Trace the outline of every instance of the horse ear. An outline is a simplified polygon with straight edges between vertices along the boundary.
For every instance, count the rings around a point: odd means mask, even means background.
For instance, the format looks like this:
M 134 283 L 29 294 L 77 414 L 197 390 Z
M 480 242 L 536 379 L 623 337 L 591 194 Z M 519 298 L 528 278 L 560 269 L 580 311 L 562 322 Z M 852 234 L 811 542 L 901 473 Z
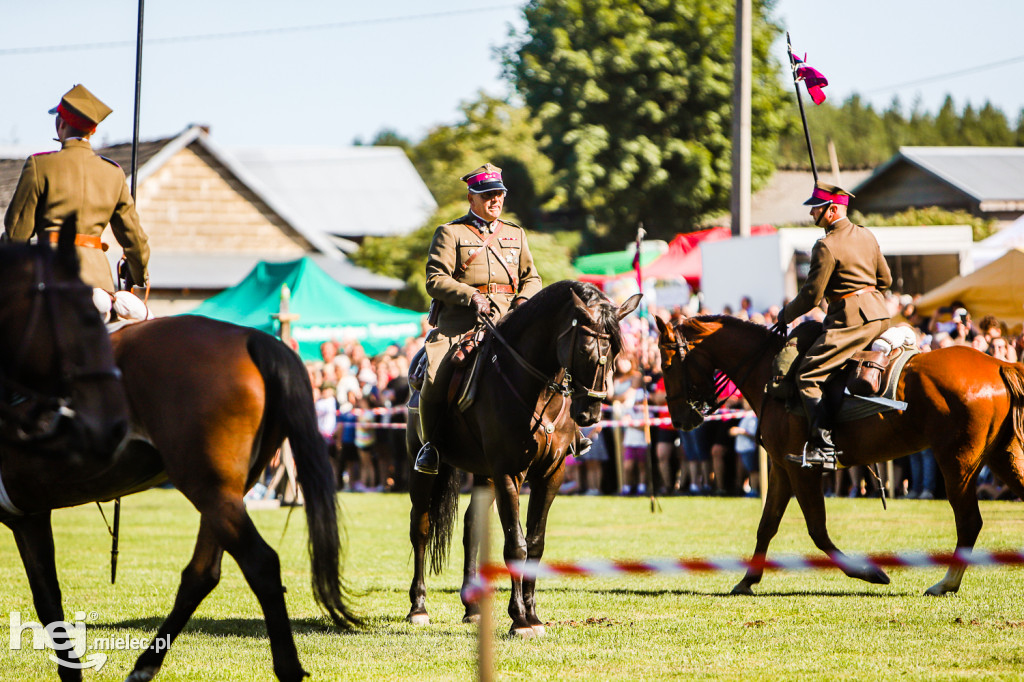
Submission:
M 638 293 L 632 296 L 623 303 L 619 308 L 618 319 L 621 320 L 636 310 L 642 298 L 642 294 Z
M 60 228 L 57 251 L 58 259 L 65 268 L 74 276 L 79 276 L 79 261 L 75 243 L 77 228 L 77 213 L 71 213 L 65 220 Z
M 670 338 L 673 334 L 672 327 L 662 315 L 656 313 L 654 316 L 660 335 Z

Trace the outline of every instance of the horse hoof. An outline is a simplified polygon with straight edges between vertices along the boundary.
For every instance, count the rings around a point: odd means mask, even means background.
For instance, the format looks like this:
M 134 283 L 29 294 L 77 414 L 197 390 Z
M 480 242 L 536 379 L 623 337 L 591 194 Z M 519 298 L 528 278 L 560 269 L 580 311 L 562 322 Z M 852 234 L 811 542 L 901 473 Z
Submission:
M 531 628 L 534 632 L 536 637 L 544 637 L 546 634 L 546 629 L 544 625 L 538 624 L 536 625 L 532 625 Z
M 156 670 L 148 669 L 143 669 L 139 670 L 134 670 L 125 680 L 125 682 L 149 682 L 155 677 Z
M 873 584 L 888 585 L 891 581 L 890 577 L 885 572 L 880 569 L 873 572 L 867 577 L 867 581 Z
M 414 625 L 421 626 L 430 625 L 430 620 L 429 615 L 425 613 L 418 613 L 414 614 L 409 614 L 406 619 L 407 621 Z
M 481 619 L 481 615 L 478 613 L 474 614 L 467 614 L 463 617 L 462 622 L 468 624 L 479 623 Z
M 744 582 L 740 582 L 732 588 L 730 594 L 740 596 L 753 596 L 754 594 L 751 585 Z
M 941 581 L 926 590 L 923 596 L 944 596 L 947 594 L 955 594 L 959 589 L 947 589 Z
M 513 627 L 510 631 L 509 636 L 523 640 L 533 639 L 539 635 L 533 627 Z

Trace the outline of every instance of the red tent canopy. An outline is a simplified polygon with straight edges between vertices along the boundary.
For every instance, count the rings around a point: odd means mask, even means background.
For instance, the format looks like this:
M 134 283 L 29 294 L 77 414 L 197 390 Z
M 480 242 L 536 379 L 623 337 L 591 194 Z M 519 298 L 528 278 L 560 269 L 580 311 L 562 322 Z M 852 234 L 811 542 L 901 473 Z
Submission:
M 669 279 L 684 278 L 691 287 L 698 288 L 702 272 L 701 257 L 699 246 L 700 242 L 729 239 L 732 235 L 730 229 L 723 227 L 715 227 L 710 229 L 678 234 L 670 243 L 666 253 L 642 269 L 643 278 Z M 771 234 L 777 231 L 775 227 L 767 225 L 752 226 L 751 235 Z

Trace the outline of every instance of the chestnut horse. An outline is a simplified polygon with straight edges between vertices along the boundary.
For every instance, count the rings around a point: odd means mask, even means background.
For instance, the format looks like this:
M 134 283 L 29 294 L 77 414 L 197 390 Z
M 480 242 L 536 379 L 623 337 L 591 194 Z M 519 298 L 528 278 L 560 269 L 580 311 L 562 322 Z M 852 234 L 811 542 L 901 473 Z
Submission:
M 410 531 L 415 564 L 410 592 L 411 608 L 406 620 L 419 624 L 429 623 L 425 599 L 424 567 L 427 549 L 431 554 L 431 567 L 436 574 L 444 567 L 458 505 L 459 479 L 457 468 L 472 473 L 477 486 L 493 486 L 494 495 L 474 495 L 465 518 L 462 600 L 466 610 L 464 622 L 476 621 L 480 611 L 470 595 L 477 568 L 476 538 L 473 532 L 474 506 L 495 499 L 504 534 L 504 561 L 539 561 L 543 553 L 547 513 L 564 477 L 564 459 L 577 434 L 577 423 L 587 426 L 598 421 L 613 362 L 622 345 L 619 321 L 634 310 L 641 300 L 638 293 L 617 308 L 594 285 L 568 280 L 549 285 L 503 318 L 477 352 L 480 356 L 478 388 L 474 403 L 463 413 L 451 408 L 436 441 L 442 459 L 437 476 L 413 472 L 410 480 L 412 504 Z M 543 622 L 536 613 L 535 580 L 513 577 L 508 612 L 512 620 L 511 632 L 524 637 L 544 634 Z M 407 436 L 407 451 L 411 462 L 421 445 L 416 425 L 419 419 L 411 416 Z M 531 485 L 525 537 L 520 521 L 520 489 L 525 480 Z
M 45 623 L 64 619 L 55 566 L 50 510 L 127 495 L 169 480 L 200 512 L 199 532 L 192 559 L 184 569 L 173 608 L 127 678 L 135 682 L 152 679 L 162 665 L 168 644 L 178 635 L 205 596 L 218 584 L 224 551 L 234 557 L 264 613 L 277 678 L 294 682 L 305 676 L 297 654 L 286 609 L 278 556 L 259 534 L 245 508 L 243 497 L 287 437 L 292 448 L 305 505 L 314 596 L 338 626 L 346 627 L 359 622 L 346 605 L 347 596 L 340 577 L 341 548 L 333 473 L 326 447 L 318 432 L 309 377 L 299 357 L 274 337 L 255 330 L 202 317 L 184 316 L 161 318 L 124 327 L 112 336 L 114 358 L 123 375 L 123 388 L 131 414 L 128 433 L 119 446 L 87 457 L 73 451 L 43 452 L 28 445 L 0 449 L 0 469 L 14 510 L 0 511 L 0 519 L 13 529 L 28 575 L 39 616 Z M 63 680 L 81 680 L 81 670 L 61 665 L 59 672 Z M 80 652 L 62 651 L 62 658 L 75 665 Z M 107 339 L 81 337 L 78 343 L 102 345 Z
M 898 384 L 896 398 L 907 403 L 907 409 L 837 424 L 833 434 L 842 466 L 855 466 L 885 461 L 931 448 L 943 476 L 957 531 L 956 550 L 970 552 L 983 526 L 974 481 L 984 463 L 1017 494 L 1024 497 L 1024 370 L 1021 365 L 1003 362 L 968 347 L 956 346 L 916 355 L 907 362 Z M 789 413 L 782 401 L 766 397 L 765 388 L 771 377 L 773 356 L 781 349 L 784 340 L 764 327 L 727 316 L 705 316 L 684 320 L 676 329 L 659 319 L 660 343 L 669 409 L 675 426 L 686 431 L 697 427 L 719 401 L 713 373 L 720 371 L 735 383 L 760 419 L 761 439 L 773 463 L 768 478 L 767 499 L 758 528 L 753 558 L 764 559 L 791 497 L 795 494 L 815 546 L 833 558 L 848 576 L 879 584 L 887 584 L 890 578 L 880 569 L 849 560 L 828 537 L 820 469 L 807 469 L 786 459 L 786 455 L 801 453 L 807 434 L 806 418 Z M 925 594 L 940 595 L 959 590 L 965 567 L 953 565 Z M 761 580 L 763 569 L 754 565 L 733 589 L 733 594 L 752 594 L 752 586 Z

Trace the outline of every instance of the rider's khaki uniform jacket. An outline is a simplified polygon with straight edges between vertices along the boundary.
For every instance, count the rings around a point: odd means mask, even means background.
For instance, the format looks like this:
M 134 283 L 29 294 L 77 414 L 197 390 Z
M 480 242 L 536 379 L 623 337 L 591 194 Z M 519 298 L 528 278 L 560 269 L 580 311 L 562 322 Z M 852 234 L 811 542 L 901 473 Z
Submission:
M 889 326 L 889 313 L 882 293 L 892 285 L 892 275 L 873 234 L 865 228 L 854 224 L 845 217 L 826 228 L 826 234 L 816 242 L 812 250 L 808 276 L 798 295 L 784 308 L 785 319 L 790 322 L 808 312 L 824 298 L 828 304 L 824 325 L 824 333 L 809 350 L 801 364 L 798 380 L 801 395 L 806 399 L 821 398 L 821 383 L 857 351 L 866 348 L 870 342 Z
M 456 276 L 475 250 L 480 249 L 489 233 L 487 223 L 471 213 L 458 219 L 437 228 L 430 246 L 426 268 L 426 291 L 431 297 L 444 303 L 436 330 L 432 332 L 426 345 L 428 358 L 427 381 L 432 382 L 442 358 L 452 344 L 478 324 L 475 310 L 470 304 L 473 294 L 489 284 L 515 286 L 515 293 L 483 293 L 497 309 L 497 319 L 507 312 L 514 298 L 530 298 L 543 287 L 528 246 L 525 230 L 514 223 L 498 220 L 492 224 L 497 233 L 487 250 L 475 256 L 461 275 Z
M 149 253 L 147 236 L 142 229 L 123 171 L 117 164 L 94 153 L 89 142 L 78 137 L 65 140 L 60 151 L 32 155 L 27 159 L 4 220 L 6 231 L 11 239 L 25 241 L 35 234 L 41 239 L 47 239 L 46 229 L 60 227 L 71 214 L 76 214 L 78 234 L 100 237 L 108 223 L 117 241 L 123 248 L 134 280 L 140 286 L 148 280 L 147 268 Z M 109 263 L 102 249 L 83 246 L 77 248 L 81 266 L 81 278 L 86 284 L 113 292 L 114 284 Z

